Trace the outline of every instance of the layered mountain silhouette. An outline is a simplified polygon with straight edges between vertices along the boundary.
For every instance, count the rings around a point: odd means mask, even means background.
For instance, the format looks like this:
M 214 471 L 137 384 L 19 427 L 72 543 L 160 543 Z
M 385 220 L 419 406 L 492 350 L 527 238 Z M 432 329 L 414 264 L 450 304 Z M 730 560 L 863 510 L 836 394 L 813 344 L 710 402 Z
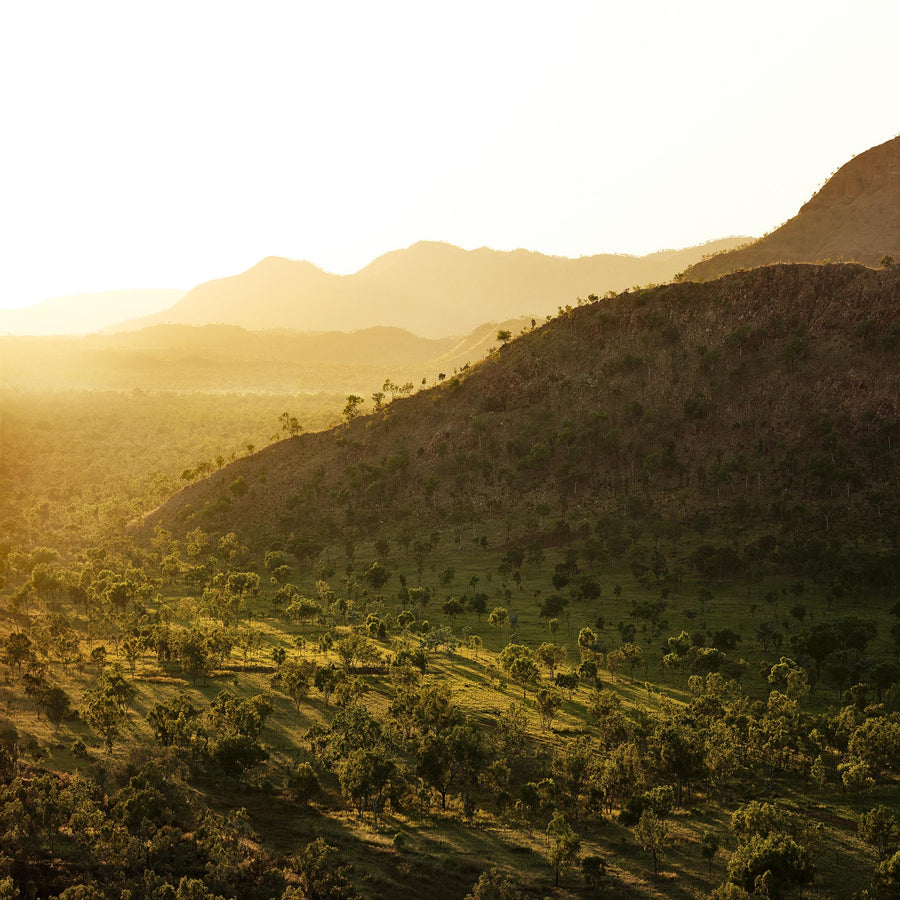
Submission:
M 729 238 L 693 248 L 661 251 L 644 257 L 605 254 L 571 259 L 522 250 L 507 252 L 486 249 L 467 251 L 447 243 L 423 242 L 383 255 L 353 275 L 341 276 L 328 273 L 309 263 L 270 256 L 242 274 L 198 285 L 169 310 L 119 325 L 115 330 L 134 330 L 154 324 L 231 324 L 250 329 L 286 328 L 307 331 L 353 331 L 378 325 L 401 327 L 423 336 L 435 338 L 463 334 L 490 320 L 501 321 L 526 314 L 542 317 L 579 298 L 643 284 L 664 282 L 706 254 L 737 246 L 746 238 Z
M 741 269 L 781 262 L 853 261 L 875 267 L 885 255 L 900 261 L 900 136 L 863 152 L 840 168 L 800 210 L 796 216 L 768 235 L 742 248 L 729 250 L 692 265 L 683 276 L 690 280 L 708 279 Z

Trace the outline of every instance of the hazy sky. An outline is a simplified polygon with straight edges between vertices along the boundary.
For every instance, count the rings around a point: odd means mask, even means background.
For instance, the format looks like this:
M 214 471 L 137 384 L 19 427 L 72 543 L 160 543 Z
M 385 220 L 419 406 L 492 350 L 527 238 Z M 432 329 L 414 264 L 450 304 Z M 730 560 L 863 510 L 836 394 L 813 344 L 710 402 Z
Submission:
M 735 234 L 762 234 L 792 215 L 836 167 L 900 131 L 897 55 L 900 11 L 898 0 L 843 2 L 636 2 L 339 2 L 45 2 L 0 3 L 0 306 L 23 306 L 54 295 L 135 287 L 184 287 L 245 269 L 267 254 L 308 259 L 333 272 L 353 272 L 379 254 L 423 239 L 444 240 L 466 247 L 525 248 L 569 256 L 606 252 L 642 253 Z

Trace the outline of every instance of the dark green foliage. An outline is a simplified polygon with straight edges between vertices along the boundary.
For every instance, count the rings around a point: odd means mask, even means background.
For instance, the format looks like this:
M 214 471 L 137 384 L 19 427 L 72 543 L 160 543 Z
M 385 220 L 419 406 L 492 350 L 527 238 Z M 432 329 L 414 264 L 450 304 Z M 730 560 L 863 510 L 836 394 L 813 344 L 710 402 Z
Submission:
M 809 851 L 802 847 L 791 837 L 779 832 L 772 832 L 765 836 L 754 835 L 737 847 L 728 864 L 728 878 L 748 891 L 765 891 L 767 896 L 775 900 L 784 896 L 784 892 L 793 885 L 809 883 L 812 879 L 815 871 Z

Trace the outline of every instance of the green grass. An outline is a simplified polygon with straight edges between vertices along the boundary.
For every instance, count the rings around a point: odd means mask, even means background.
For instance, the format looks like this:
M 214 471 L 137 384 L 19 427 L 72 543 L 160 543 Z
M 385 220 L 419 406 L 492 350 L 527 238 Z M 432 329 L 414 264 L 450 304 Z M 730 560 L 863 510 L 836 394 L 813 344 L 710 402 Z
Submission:
M 379 827 L 347 810 L 334 776 L 323 775 L 323 794 L 307 805 L 293 802 L 280 786 L 298 761 L 311 759 L 304 733 L 315 722 L 327 722 L 333 713 L 314 689 L 300 706 L 271 687 L 272 649 L 279 645 L 296 657 L 295 637 L 306 639 L 305 655 L 321 664 L 338 658 L 313 649 L 323 632 L 344 633 L 350 623 L 303 625 L 287 622 L 274 612 L 265 594 L 248 602 L 250 626 L 260 634 L 259 648 L 248 655 L 246 672 L 239 650 L 234 651 L 225 668 L 195 685 L 176 674 L 164 673 L 150 654 L 138 660 L 133 679 L 137 691 L 123 735 L 110 755 L 82 720 L 70 720 L 55 732 L 7 679 L 0 687 L 0 700 L 19 729 L 28 759 L 47 769 L 66 771 L 123 766 L 138 748 L 154 745 L 146 714 L 154 703 L 184 692 L 203 707 L 223 688 L 245 697 L 267 694 L 275 707 L 262 736 L 270 757 L 264 771 L 269 785 L 251 789 L 197 778 L 195 784 L 207 804 L 218 810 L 245 808 L 264 848 L 276 855 L 289 854 L 314 837 L 323 836 L 353 864 L 352 880 L 367 897 L 463 897 L 483 870 L 494 866 L 514 874 L 536 896 L 587 896 L 580 872 L 568 871 L 555 893 L 542 824 L 528 824 L 514 814 L 492 817 L 484 796 L 472 822 L 465 819 L 456 797 L 450 795 L 446 812 L 436 804 L 387 811 Z M 532 646 L 555 639 L 568 649 L 564 669 L 578 664 L 577 634 L 602 614 L 608 624 L 600 634 L 610 648 L 619 643 L 615 623 L 628 620 L 632 601 L 659 595 L 659 586 L 637 584 L 624 562 L 605 561 L 589 570 L 603 587 L 600 601 L 575 603 L 555 638 L 537 615 L 538 600 L 552 592 L 551 575 L 564 550 L 548 548 L 541 568 L 523 567 L 523 586 L 508 603 L 500 594 L 498 565 L 506 546 L 504 528 L 487 529 L 488 548 L 443 538 L 421 580 L 434 592 L 428 609 L 415 611 L 435 626 L 451 624 L 439 610 L 444 597 L 470 592 L 469 578 L 478 575 L 478 588 L 492 595 L 487 606 L 504 605 L 519 616 L 518 640 Z M 672 844 L 662 852 L 660 876 L 653 876 L 651 859 L 615 819 L 586 818 L 578 823 L 582 855 L 595 854 L 607 859 L 614 885 L 611 896 L 701 898 L 723 879 L 730 848 L 728 816 L 742 798 L 732 790 L 721 802 L 703 796 L 671 818 Z M 685 675 L 662 676 L 656 667 L 666 638 L 694 625 L 685 615 L 703 586 L 713 590 L 707 630 L 730 627 L 745 637 L 735 654 L 749 663 L 743 686 L 749 697 L 765 697 L 768 688 L 758 671 L 761 661 L 791 654 L 789 646 L 765 653 L 753 641 L 749 603 L 756 602 L 758 622 L 767 591 L 785 588 L 790 579 L 771 577 L 753 584 L 733 582 L 708 585 L 687 574 L 670 600 L 667 626 L 658 633 L 636 634 L 647 661 L 634 674 L 601 672 L 604 686 L 618 694 L 632 712 L 689 700 Z M 830 786 L 825 791 L 783 779 L 774 785 L 745 786 L 752 796 L 782 798 L 823 824 L 816 853 L 818 877 L 802 895 L 809 898 L 846 897 L 866 887 L 875 861 L 851 828 L 862 807 Z M 512 634 L 470 614 L 455 621 L 455 633 L 479 634 L 484 647 L 430 654 L 426 679 L 451 684 L 454 701 L 485 728 L 511 704 L 522 704 L 522 690 L 504 674 L 491 678 L 491 668 Z M 528 685 L 525 701 L 534 778 L 543 777 L 541 760 L 572 736 L 590 731 L 587 711 L 592 691 L 581 685 L 564 703 L 550 731 L 543 730 L 531 701 L 537 685 Z M 396 596 L 401 572 L 412 586 L 418 581 L 414 559 L 395 549 L 385 561 L 392 578 L 378 596 L 371 590 L 353 606 L 359 620 L 369 612 L 396 616 L 402 607 Z M 198 614 L 196 601 L 181 586 L 168 586 L 157 599 L 175 610 L 175 625 L 196 627 L 216 624 Z M 67 689 L 76 707 L 97 673 L 49 664 L 52 677 Z M 365 676 L 364 702 L 378 718 L 385 718 L 393 692 L 387 678 Z M 875 655 L 887 652 L 888 617 L 879 598 L 857 598 L 852 611 L 874 616 L 880 623 Z M 704 829 L 716 831 L 722 844 L 709 872 L 698 848 Z M 828 615 L 823 589 L 810 583 L 803 598 L 815 621 Z M 373 545 L 357 543 L 352 574 L 361 574 L 376 556 Z M 314 597 L 316 575 L 312 570 L 293 570 L 290 580 Z M 337 571 L 329 580 L 339 596 L 343 593 L 339 572 L 347 563 L 340 548 L 327 551 Z M 864 799 L 866 808 L 877 799 L 896 804 L 896 787 L 888 784 Z M 90 760 L 75 760 L 69 749 L 77 736 L 89 744 Z M 822 689 L 810 699 L 811 708 L 822 709 L 835 699 Z M 454 583 L 442 588 L 437 575 L 449 565 L 457 569 Z M 126 661 L 108 646 L 110 663 L 118 661 L 130 678 Z M 387 655 L 398 636 L 396 632 L 378 646 Z M 84 633 L 88 624 L 81 615 L 74 624 Z

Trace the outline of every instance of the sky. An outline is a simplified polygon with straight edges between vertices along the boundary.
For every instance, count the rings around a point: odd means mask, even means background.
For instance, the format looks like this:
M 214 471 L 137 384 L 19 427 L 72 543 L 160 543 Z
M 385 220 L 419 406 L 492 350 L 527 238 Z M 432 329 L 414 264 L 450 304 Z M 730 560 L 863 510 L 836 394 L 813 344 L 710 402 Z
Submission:
M 570 256 L 610 252 L 640 254 L 735 235 L 761 235 L 788 219 L 842 163 L 900 132 L 896 40 L 900 25 L 897 0 L 713 2 L 490 2 L 340 2 L 108 2 L 0 3 L 0 308 L 22 307 L 53 296 L 131 288 L 182 288 L 242 271 L 268 255 L 310 260 L 330 272 L 352 273 L 382 253 L 425 239 Z

